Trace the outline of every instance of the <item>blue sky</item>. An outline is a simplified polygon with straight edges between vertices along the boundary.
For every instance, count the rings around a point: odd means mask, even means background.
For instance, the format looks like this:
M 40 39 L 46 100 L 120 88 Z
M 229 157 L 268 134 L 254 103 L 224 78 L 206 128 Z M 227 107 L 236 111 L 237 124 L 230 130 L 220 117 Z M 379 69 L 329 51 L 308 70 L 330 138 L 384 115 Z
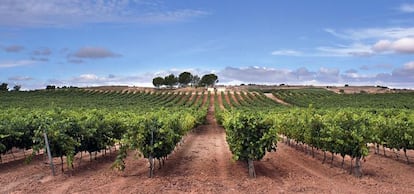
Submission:
M 50 83 L 59 86 L 67 85 L 84 86 L 109 85 L 152 86 L 152 77 L 187 71 L 200 75 L 213 72 L 217 74 L 221 84 L 238 84 L 243 83 L 276 84 L 339 85 L 347 84 L 356 85 L 383 85 L 400 88 L 414 88 L 414 1 L 367 0 L 363 1 L 295 0 L 288 1 L 268 0 L 255 1 L 239 0 L 214 1 L 194 0 L 167 1 L 159 0 L 65 0 L 1 0 L 0 5 L 0 82 L 6 82 L 11 87 L 17 83 L 25 89 L 43 88 Z

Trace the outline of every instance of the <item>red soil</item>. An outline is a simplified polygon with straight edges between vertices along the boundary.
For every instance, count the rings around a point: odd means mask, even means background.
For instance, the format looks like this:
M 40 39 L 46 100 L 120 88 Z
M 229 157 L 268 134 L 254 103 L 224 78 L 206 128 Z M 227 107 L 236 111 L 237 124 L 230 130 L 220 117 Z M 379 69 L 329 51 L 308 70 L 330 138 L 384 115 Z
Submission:
M 230 92 L 230 94 L 229 99 L 230 97 L 234 99 L 233 100 L 235 104 L 240 105 L 240 103 L 235 96 L 235 90 L 234 92 Z
M 224 110 L 225 108 L 223 104 L 222 98 L 222 94 L 220 93 L 217 94 L 218 99 L 218 103 L 221 110 Z
M 230 102 L 230 100 L 229 95 L 225 94 L 224 93 L 225 99 L 228 105 L 230 105 L 230 107 L 234 107 L 233 106 Z

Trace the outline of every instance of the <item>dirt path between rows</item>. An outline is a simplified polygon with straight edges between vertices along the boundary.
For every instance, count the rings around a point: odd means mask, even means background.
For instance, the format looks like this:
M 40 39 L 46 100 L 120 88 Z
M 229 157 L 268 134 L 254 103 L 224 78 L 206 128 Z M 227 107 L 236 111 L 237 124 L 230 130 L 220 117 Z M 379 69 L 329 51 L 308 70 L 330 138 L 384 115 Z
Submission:
M 347 170 L 340 169 L 340 158 L 335 158 L 334 168 L 328 164 L 321 164 L 321 153 L 317 154 L 315 158 L 280 142 L 276 152 L 267 153 L 263 160 L 254 162 L 258 178 L 254 179 L 248 178 L 247 168 L 244 162 L 233 161 L 226 140 L 225 130 L 218 125 L 214 117 L 214 95 L 211 95 L 206 124 L 197 127 L 185 137 L 184 143 L 175 150 L 168 158 L 163 168 L 155 170 L 155 178 L 148 178 L 148 163 L 146 159 L 138 157 L 132 151 L 126 159 L 126 168 L 123 173 L 109 169 L 117 154 L 98 157 L 98 159 L 90 162 L 86 156 L 79 167 L 79 157 L 75 161 L 75 169 L 72 174 L 66 172 L 62 173 L 58 170 L 58 176 L 52 177 L 48 165 L 43 163 L 41 155 L 29 165 L 23 164 L 21 160 L 0 164 L 0 193 L 299 193 L 414 193 L 414 165 L 408 165 L 403 162 L 371 153 L 363 164 L 364 177 L 359 179 L 349 175 Z
M 279 103 L 287 106 L 291 106 L 292 105 L 286 102 L 281 99 L 278 98 L 271 93 L 264 93 L 266 97 L 267 97 Z
M 225 108 L 222 100 L 223 98 L 222 99 L 222 94 L 220 93 L 218 93 L 217 96 L 219 106 L 221 110 L 224 110 Z
M 231 107 L 235 106 L 232 104 L 231 103 L 229 95 L 231 94 L 224 94 L 225 98 L 226 101 L 229 106 Z
M 236 97 L 234 96 L 236 95 L 235 92 L 231 92 L 233 93 L 228 93 L 230 94 L 229 98 L 232 98 L 234 103 L 235 103 L 233 106 L 233 107 L 239 105 L 240 105 L 240 103 Z

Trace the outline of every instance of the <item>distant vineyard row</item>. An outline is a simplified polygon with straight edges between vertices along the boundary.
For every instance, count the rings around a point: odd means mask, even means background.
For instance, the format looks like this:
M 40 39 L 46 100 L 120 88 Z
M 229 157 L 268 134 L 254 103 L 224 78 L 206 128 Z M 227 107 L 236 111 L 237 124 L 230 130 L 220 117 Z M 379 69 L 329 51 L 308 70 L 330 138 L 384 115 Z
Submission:
M 323 89 L 289 89 L 283 90 L 274 90 L 270 91 L 278 98 L 283 100 L 293 105 L 301 107 L 307 107 L 311 104 L 316 108 L 340 108 L 344 107 L 363 108 L 389 108 L 410 109 L 414 109 L 414 92 L 394 93 L 370 94 L 366 93 L 352 94 L 339 94 Z

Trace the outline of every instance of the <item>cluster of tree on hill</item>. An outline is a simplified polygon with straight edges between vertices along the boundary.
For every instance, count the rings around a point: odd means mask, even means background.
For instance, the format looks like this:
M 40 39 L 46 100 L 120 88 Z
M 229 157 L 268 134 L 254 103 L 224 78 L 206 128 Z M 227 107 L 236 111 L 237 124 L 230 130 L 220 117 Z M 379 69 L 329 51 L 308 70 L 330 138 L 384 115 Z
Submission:
M 45 89 L 47 90 L 64 89 L 75 89 L 79 87 L 73 86 L 67 86 L 57 87 L 54 85 L 47 85 Z M 5 91 L 9 91 L 8 84 L 8 83 L 3 82 L 0 86 L 0 92 Z M 21 89 L 21 85 L 16 84 L 11 91 L 20 91 Z
M 202 76 L 201 78 L 197 75 L 193 75 L 189 72 L 181 72 L 177 78 L 174 74 L 173 74 L 163 77 L 157 77 L 153 78 L 153 85 L 158 88 L 162 87 L 160 86 L 165 86 L 169 88 L 172 88 L 176 86 L 181 87 L 188 87 L 186 86 L 196 87 L 203 86 L 201 87 L 210 86 L 214 86 L 217 82 L 218 84 L 218 76 L 214 74 L 207 74 Z
M 9 91 L 8 84 L 6 83 L 2 83 L 0 86 L 0 91 Z M 21 87 L 21 85 L 16 85 L 14 86 L 12 91 L 20 91 Z

